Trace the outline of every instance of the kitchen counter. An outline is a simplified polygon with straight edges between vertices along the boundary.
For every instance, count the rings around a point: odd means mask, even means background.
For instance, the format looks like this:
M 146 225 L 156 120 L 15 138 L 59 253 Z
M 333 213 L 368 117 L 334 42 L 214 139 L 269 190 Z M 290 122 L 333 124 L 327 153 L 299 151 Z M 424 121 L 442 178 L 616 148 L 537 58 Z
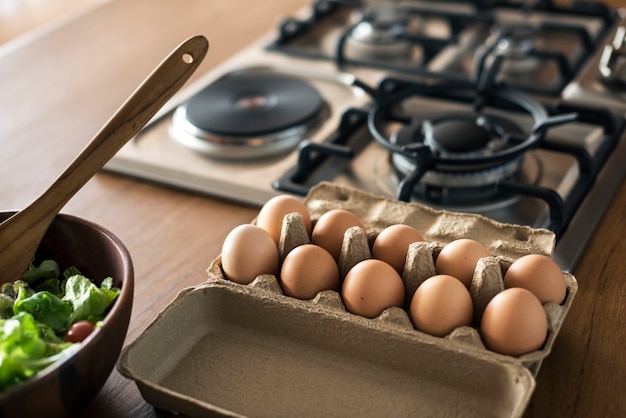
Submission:
M 4 210 L 20 209 L 33 201 L 69 163 L 135 88 L 168 53 L 187 37 L 203 33 L 212 45 L 208 55 L 193 80 L 269 30 L 273 30 L 280 17 L 289 15 L 308 4 L 309 0 L 277 0 L 270 2 L 239 0 L 223 2 L 160 0 L 120 0 L 104 2 L 71 20 L 38 32 L 38 36 L 0 46 L 0 141 L 2 151 L 0 155 L 0 207 Z M 126 343 L 133 341 L 149 323 L 183 288 L 196 285 L 205 280 L 207 266 L 220 252 L 223 239 L 234 226 L 250 221 L 257 213 L 254 209 L 103 172 L 95 176 L 62 210 L 101 224 L 119 236 L 131 252 L 135 266 L 136 288 L 132 317 Z M 552 352 L 544 362 L 538 376 L 536 389 L 527 411 L 527 417 L 561 417 L 626 416 L 626 398 L 622 395 L 626 384 L 626 279 L 626 182 L 621 187 L 597 229 L 574 273 L 579 283 L 579 290 Z M 144 417 L 167 416 L 144 401 L 134 383 L 121 376 L 115 369 L 99 395 L 84 413 L 85 417 Z

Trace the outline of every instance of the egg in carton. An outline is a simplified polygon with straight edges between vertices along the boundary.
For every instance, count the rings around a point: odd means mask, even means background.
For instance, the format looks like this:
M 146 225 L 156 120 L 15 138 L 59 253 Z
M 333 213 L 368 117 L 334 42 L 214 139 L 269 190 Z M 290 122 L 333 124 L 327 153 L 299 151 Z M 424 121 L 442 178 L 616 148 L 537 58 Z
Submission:
M 371 248 L 378 234 L 387 227 L 396 224 L 411 225 L 423 234 L 424 241 L 412 243 L 409 247 L 402 276 L 405 293 L 404 308 L 393 307 L 386 309 L 374 319 L 385 329 L 392 333 L 404 332 L 417 333 L 422 338 L 456 346 L 461 349 L 510 361 L 512 356 L 496 353 L 487 349 L 481 338 L 478 327 L 487 303 L 505 288 L 503 278 L 512 262 L 527 254 L 551 255 L 556 239 L 551 231 L 523 226 L 500 223 L 479 215 L 465 214 L 433 209 L 419 204 L 402 202 L 374 195 L 354 189 L 326 183 L 322 183 L 312 189 L 304 200 L 314 225 L 323 214 L 335 209 L 348 210 L 362 221 L 365 228 L 352 227 L 345 230 L 341 250 L 337 262 L 341 282 L 356 263 L 372 258 Z M 415 329 L 408 312 L 412 297 L 419 286 L 427 279 L 437 274 L 435 263 L 439 254 L 446 244 L 461 238 L 468 238 L 481 243 L 488 249 L 490 256 L 482 258 L 477 263 L 469 289 L 473 305 L 473 321 L 471 326 L 460 326 L 442 338 L 432 336 Z M 543 307 L 547 317 L 548 336 L 540 349 L 514 357 L 513 361 L 520 363 L 536 375 L 544 358 L 548 355 L 577 290 L 577 280 L 570 274 L 563 272 L 567 293 L 563 303 L 545 303 Z M 298 246 L 311 243 L 311 239 L 300 213 L 290 213 L 284 217 L 278 247 L 281 264 L 289 252 Z M 353 315 L 347 309 L 338 291 L 330 290 L 321 292 L 313 299 L 300 302 L 343 312 L 349 317 Z M 277 295 L 284 295 L 279 278 L 273 275 L 260 275 L 250 286 L 267 290 Z M 212 278 L 225 279 L 219 255 L 211 264 L 207 272 Z

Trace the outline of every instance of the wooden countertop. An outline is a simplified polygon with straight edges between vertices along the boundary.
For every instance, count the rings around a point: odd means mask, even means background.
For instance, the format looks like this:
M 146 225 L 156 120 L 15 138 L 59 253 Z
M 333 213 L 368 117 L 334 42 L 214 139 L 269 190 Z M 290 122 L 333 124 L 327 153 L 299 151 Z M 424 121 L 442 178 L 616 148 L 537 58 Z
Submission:
M 58 25 L 39 30 L 38 35 L 0 45 L 0 177 L 0 207 L 7 210 L 21 208 L 33 201 L 65 167 L 161 59 L 183 40 L 192 35 L 203 34 L 209 39 L 212 48 L 194 79 L 277 25 L 277 20 L 311 3 L 307 0 L 246 1 L 210 2 L 199 0 L 120 0 L 102 1 L 87 13 Z M 204 281 L 206 268 L 220 250 L 223 239 L 234 226 L 252 220 L 257 210 L 106 173 L 99 173 L 67 204 L 64 211 L 102 224 L 120 237 L 132 253 L 136 275 L 136 293 L 127 343 L 134 340 L 155 316 L 181 289 Z M 579 290 L 551 354 L 543 363 L 537 381 L 537 386 L 527 411 L 527 417 L 561 416 L 565 417 L 626 416 L 626 355 L 622 352 L 626 342 L 626 239 L 626 183 L 623 183 L 574 272 L 579 282 Z M 145 402 L 133 382 L 124 378 L 115 370 L 99 395 L 84 413 L 85 417 L 144 417 L 167 416 Z

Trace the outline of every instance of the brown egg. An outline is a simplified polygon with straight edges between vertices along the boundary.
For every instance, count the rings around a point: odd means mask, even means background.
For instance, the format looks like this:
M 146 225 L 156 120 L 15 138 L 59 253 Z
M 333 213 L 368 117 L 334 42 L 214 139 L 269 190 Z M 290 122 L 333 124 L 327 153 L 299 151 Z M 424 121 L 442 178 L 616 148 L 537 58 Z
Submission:
M 277 276 L 279 271 L 279 254 L 276 244 L 270 235 L 263 228 L 250 224 L 244 224 L 236 227 L 228 234 L 223 243 L 221 257 L 222 269 L 226 278 L 232 281 L 242 284 L 248 284 L 254 280 L 259 274 L 272 274 Z
M 304 244 L 293 249 L 285 258 L 281 267 L 280 280 L 284 293 L 290 296 L 301 299 L 311 299 L 324 290 L 338 290 L 339 284 L 339 269 L 334 259 L 327 251 L 320 247 L 312 244 Z
M 372 251 L 372 256 L 388 263 L 401 275 L 404 269 L 409 245 L 415 242 L 423 241 L 422 235 L 414 228 L 408 225 L 400 224 L 395 224 L 383 229 L 376 238 L 373 244 Z
M 504 285 L 506 288 L 517 287 L 525 288 L 533 293 L 539 299 L 542 304 L 550 302 L 562 304 L 566 296 L 566 285 L 563 273 L 558 265 L 549 256 L 535 254 L 531 254 L 522 257 L 513 262 L 505 274 L 504 279 Z
M 458 327 L 471 325 L 473 314 L 473 303 L 468 289 L 457 278 L 447 275 L 437 275 L 427 279 L 417 288 L 411 301 L 409 312 L 412 323 L 416 329 L 434 336 L 444 337 Z
M 334 209 L 325 213 L 318 219 L 313 228 L 311 239 L 312 243 L 320 246 L 329 252 L 335 260 L 339 259 L 340 254 L 345 231 L 351 227 L 358 226 L 365 230 L 364 226 L 358 217 L 349 211 L 342 209 Z
M 278 245 L 280 240 L 283 218 L 290 213 L 301 213 L 308 234 L 311 235 L 312 225 L 310 214 L 307 207 L 302 201 L 295 197 L 290 195 L 278 195 L 267 201 L 260 210 L 256 220 L 256 225 L 266 230 Z
M 366 317 L 373 318 L 379 315 L 386 309 L 393 306 L 402 307 L 405 299 L 404 286 L 402 280 L 394 268 L 381 260 L 373 259 L 367 259 L 356 264 L 347 274 L 343 283 L 341 295 L 347 310 L 352 313 Z
M 484 257 L 490 256 L 489 251 L 480 243 L 471 239 L 457 239 L 445 245 L 437 257 L 435 267 L 438 274 L 443 274 L 450 275 L 459 279 L 469 289 L 478 260 Z
M 509 288 L 498 293 L 487 305 L 483 314 L 479 331 L 483 341 L 488 349 L 499 353 L 514 356 L 519 356 L 540 349 L 546 340 L 548 327 L 546 314 L 541 303 L 534 294 L 524 288 Z

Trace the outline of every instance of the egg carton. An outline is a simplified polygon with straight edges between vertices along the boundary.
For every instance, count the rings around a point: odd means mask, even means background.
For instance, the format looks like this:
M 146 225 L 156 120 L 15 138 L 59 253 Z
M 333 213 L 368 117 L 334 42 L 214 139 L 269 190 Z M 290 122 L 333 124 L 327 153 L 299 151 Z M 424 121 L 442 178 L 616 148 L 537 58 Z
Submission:
M 498 293 L 504 289 L 503 277 L 513 261 L 527 254 L 539 254 L 551 256 L 555 243 L 554 233 L 549 230 L 502 223 L 480 215 L 459 213 L 435 209 L 419 204 L 402 202 L 378 196 L 352 188 L 322 183 L 312 189 L 305 200 L 313 225 L 325 213 L 334 209 L 348 210 L 361 220 L 367 232 L 358 227 L 349 228 L 345 233 L 338 263 L 341 282 L 352 267 L 361 261 L 372 258 L 371 249 L 378 234 L 388 226 L 400 223 L 412 226 L 422 234 L 426 241 L 410 244 L 402 277 L 406 296 L 404 309 L 392 308 L 380 315 L 381 319 L 389 322 L 389 328 L 397 332 L 398 327 L 404 327 L 412 333 L 420 333 L 425 339 L 430 336 L 414 329 L 407 312 L 413 295 L 421 283 L 436 274 L 435 265 L 437 255 L 447 243 L 462 238 L 470 238 L 483 244 L 492 256 L 480 259 L 476 267 L 470 289 L 474 309 L 472 326 L 461 326 L 444 338 L 449 341 L 461 342 L 467 350 L 486 350 L 477 329 L 487 303 Z M 550 352 L 561 325 L 577 291 L 577 282 L 573 275 L 563 272 L 566 288 L 566 298 L 562 304 L 548 303 L 543 305 L 548 321 L 548 336 L 542 348 L 515 358 L 536 376 L 543 360 Z M 281 261 L 295 247 L 311 242 L 300 213 L 293 213 L 285 216 L 278 248 Z M 210 264 L 208 272 L 211 277 L 226 280 L 221 267 L 221 255 Z M 338 292 L 331 292 L 337 295 L 327 307 L 347 311 Z M 274 278 L 270 287 L 276 294 L 283 294 L 278 279 Z
M 348 312 L 338 291 L 325 290 L 310 300 L 300 300 L 283 294 L 278 277 L 262 274 L 247 286 L 228 281 L 224 276 L 219 255 L 208 267 L 208 282 L 183 291 L 122 354 L 118 367 L 123 374 L 135 380 L 144 398 L 157 407 L 190 416 L 213 414 L 227 416 L 441 416 L 521 417 L 535 388 L 535 377 L 544 358 L 548 355 L 577 290 L 576 278 L 565 272 L 567 291 L 564 303 L 543 305 L 549 320 L 549 336 L 541 349 L 516 358 L 486 350 L 475 326 L 461 326 L 442 339 L 414 329 L 406 310 L 411 300 L 408 296 L 404 308 L 390 307 L 371 320 Z M 423 280 L 435 274 L 435 259 L 445 244 L 459 238 L 470 238 L 482 243 L 493 255 L 480 260 L 475 271 L 470 291 L 474 304 L 474 319 L 479 319 L 488 300 L 503 289 L 502 276 L 514 260 L 529 253 L 551 255 L 556 240 L 550 231 L 500 223 L 481 216 L 435 210 L 418 204 L 401 202 L 322 182 L 304 199 L 314 222 L 331 209 L 346 209 L 358 216 L 367 229 L 353 228 L 346 231 L 338 263 L 341 277 L 357 262 L 371 257 L 370 249 L 377 234 L 389 225 L 403 223 L 414 226 L 426 240 L 411 245 L 402 277 L 407 295 L 411 295 Z M 300 215 L 292 214 L 285 216 L 279 247 L 281 260 L 292 248 L 310 242 Z

